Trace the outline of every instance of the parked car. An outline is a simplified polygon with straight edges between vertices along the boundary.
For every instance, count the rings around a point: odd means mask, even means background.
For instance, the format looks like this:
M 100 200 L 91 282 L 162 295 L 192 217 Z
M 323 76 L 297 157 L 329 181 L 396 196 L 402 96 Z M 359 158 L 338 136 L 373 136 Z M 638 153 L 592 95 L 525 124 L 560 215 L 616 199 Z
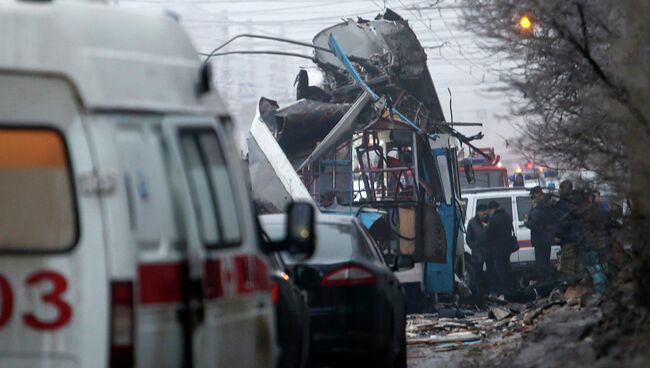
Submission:
M 495 201 L 513 218 L 513 227 L 515 230 L 520 249 L 511 255 L 510 260 L 513 271 L 517 272 L 521 279 L 522 283 L 528 280 L 529 276 L 534 273 L 535 258 L 534 249 L 531 244 L 530 237 L 530 229 L 524 226 L 525 216 L 529 213 L 532 203 L 528 189 L 518 188 L 502 188 L 498 189 L 481 189 L 467 190 L 463 192 L 463 205 L 465 208 L 466 217 L 465 226 L 468 224 L 470 219 L 476 215 L 476 207 L 481 204 L 486 205 L 491 201 Z M 472 266 L 467 260 L 471 254 L 471 250 L 463 237 L 465 253 L 465 271 Z M 557 254 L 560 249 L 560 245 L 553 245 L 551 252 L 551 263 L 557 263 Z M 473 273 L 465 272 L 466 278 Z M 465 280 L 471 283 L 475 280 Z
M 316 229 L 317 248 L 314 255 L 308 261 L 296 262 L 289 257 L 283 257 L 299 287 L 305 291 L 310 311 L 311 347 L 311 358 L 316 362 L 343 359 L 345 366 L 354 363 L 361 366 L 384 367 L 406 367 L 405 300 L 403 289 L 393 272 L 413 267 L 413 260 L 406 256 L 398 256 L 390 269 L 376 243 L 355 217 L 323 214 L 318 217 Z M 265 215 L 260 217 L 262 225 L 271 238 L 282 238 L 284 215 Z
M 4 52 L 0 53 L 0 271 L 0 367 L 126 367 L 274 367 L 276 346 L 271 287 L 263 249 L 284 250 L 287 242 L 260 244 L 233 139 L 227 132 L 229 115 L 210 80 L 210 73 L 178 22 L 167 16 L 144 16 L 102 3 L 6 1 L 0 7 L 0 33 Z M 294 252 L 310 247 L 309 214 L 314 208 L 307 204 L 292 206 L 288 236 L 301 241 L 291 243 Z
M 280 349 L 280 356 L 277 364 L 277 368 L 302 368 L 307 366 L 309 354 L 309 310 L 305 299 L 300 288 L 298 288 L 289 275 L 285 264 L 279 253 L 275 252 L 268 255 L 271 273 L 272 291 L 272 299 L 275 309 L 278 341 Z

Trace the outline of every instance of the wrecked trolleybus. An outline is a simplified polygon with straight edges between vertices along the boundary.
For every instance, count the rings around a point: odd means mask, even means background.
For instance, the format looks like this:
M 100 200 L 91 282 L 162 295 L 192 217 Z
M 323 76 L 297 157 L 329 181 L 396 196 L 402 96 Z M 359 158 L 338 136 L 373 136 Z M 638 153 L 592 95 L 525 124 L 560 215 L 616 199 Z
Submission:
M 313 39 L 314 62 L 323 73 L 323 84 L 310 86 L 308 73 L 302 69 L 297 76 L 297 101 L 282 108 L 273 100 L 261 98 L 255 123 L 267 126 L 321 211 L 356 215 L 369 230 L 390 264 L 397 255 L 409 255 L 416 260 L 416 268 L 398 275 L 406 290 L 411 308 L 417 310 L 439 293 L 450 294 L 454 292 L 454 274 L 462 274 L 463 244 L 458 241 L 464 223 L 461 203 L 457 153 L 461 144 L 469 144 L 470 139 L 457 132 L 445 120 L 426 62 L 426 54 L 407 22 L 389 9 L 373 20 L 348 20 L 319 32 Z

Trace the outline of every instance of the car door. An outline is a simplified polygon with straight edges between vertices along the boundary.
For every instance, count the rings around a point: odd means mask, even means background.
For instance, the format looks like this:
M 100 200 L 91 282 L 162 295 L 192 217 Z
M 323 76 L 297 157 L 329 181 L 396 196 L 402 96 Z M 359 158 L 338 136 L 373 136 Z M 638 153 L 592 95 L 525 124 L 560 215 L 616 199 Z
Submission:
M 531 243 L 531 230 L 523 225 L 532 206 L 532 201 L 530 197 L 526 195 L 518 195 L 514 197 L 515 203 L 516 216 L 514 217 L 515 227 L 517 234 L 518 243 L 520 248 L 518 252 L 519 262 L 524 263 L 535 262 L 534 249 Z
M 518 216 L 518 220 L 517 235 L 520 247 L 519 254 L 520 262 L 534 262 L 535 260 L 534 249 L 531 242 L 531 233 L 529 229 L 523 225 L 526 216 L 529 212 L 532 205 L 532 201 L 529 196 L 523 195 L 518 195 L 516 198 L 516 204 Z M 553 245 L 551 249 L 551 260 L 557 260 L 557 254 L 560 249 L 560 245 Z
M 508 215 L 512 218 L 515 212 L 514 208 L 513 199 L 511 195 L 507 193 L 500 195 L 486 196 L 476 199 L 476 207 L 483 205 L 487 206 L 492 200 L 498 203 L 500 208 L 504 209 Z M 516 252 L 511 254 L 510 259 L 511 264 L 518 264 L 519 260 L 518 252 Z M 513 226 L 515 226 L 515 221 L 513 218 Z
M 125 322 L 116 318 L 112 334 L 117 345 L 115 350 L 122 351 L 121 356 L 125 356 L 129 347 L 133 350 L 133 357 L 138 367 L 176 368 L 186 365 L 190 360 L 190 355 L 184 339 L 188 331 L 185 322 L 187 314 L 187 261 L 188 247 L 186 226 L 182 223 L 184 216 L 180 211 L 181 193 L 163 134 L 160 114 L 131 114 L 99 113 L 87 117 L 98 161 L 98 171 L 104 176 L 109 175 L 115 187 L 111 196 L 102 196 L 102 209 L 105 220 L 109 275 L 113 284 L 119 285 L 122 291 L 113 289 L 112 294 L 121 295 L 127 293 L 123 286 L 130 286 L 133 297 L 132 328 L 130 335 Z M 111 361 L 114 366 L 128 365 L 123 362 Z M 129 314 L 118 310 L 123 315 Z

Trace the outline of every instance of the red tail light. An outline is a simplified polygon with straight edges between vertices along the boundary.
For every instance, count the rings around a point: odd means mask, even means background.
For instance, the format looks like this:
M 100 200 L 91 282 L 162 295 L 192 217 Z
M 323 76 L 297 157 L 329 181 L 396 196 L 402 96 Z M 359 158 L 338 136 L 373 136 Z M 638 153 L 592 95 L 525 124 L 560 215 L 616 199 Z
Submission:
M 271 292 L 272 297 L 272 301 L 274 305 L 277 305 L 279 300 L 279 286 L 277 283 L 273 282 Z
M 111 282 L 111 303 L 110 336 L 110 367 L 134 367 L 133 333 L 134 319 L 134 308 L 133 285 L 131 281 Z
M 376 285 L 376 276 L 370 271 L 360 266 L 354 265 L 350 265 L 335 270 L 325 275 L 322 280 L 321 286 L 326 287 L 348 286 L 365 285 Z

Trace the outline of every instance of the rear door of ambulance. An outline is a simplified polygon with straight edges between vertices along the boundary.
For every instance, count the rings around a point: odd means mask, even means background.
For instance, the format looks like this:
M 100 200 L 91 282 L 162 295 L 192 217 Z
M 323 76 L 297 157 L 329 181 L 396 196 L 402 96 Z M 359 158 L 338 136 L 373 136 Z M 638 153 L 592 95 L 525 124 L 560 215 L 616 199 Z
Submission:
M 159 113 L 97 113 L 85 117 L 89 123 L 92 146 L 96 152 L 98 173 L 115 186 L 111 194 L 102 197 L 102 208 L 104 212 L 110 284 L 110 344 L 110 367 L 141 367 L 172 368 L 188 366 L 191 362 L 189 355 L 191 351 L 186 342 L 190 327 L 186 322 L 188 311 L 187 297 L 190 289 L 188 282 L 188 239 L 181 203 L 183 199 L 182 190 L 173 184 L 180 178 L 171 165 L 161 126 L 163 115 Z
M 176 178 L 184 181 L 177 183 L 190 198 L 183 201 L 184 218 L 188 219 L 189 273 L 192 332 L 190 336 L 193 353 L 192 358 L 196 367 L 272 367 L 275 350 L 275 345 L 272 302 L 270 296 L 270 279 L 266 263 L 259 251 L 250 205 L 241 171 L 241 163 L 236 159 L 232 145 L 223 128 L 212 118 L 180 116 L 167 118 L 163 125 L 166 139 L 177 168 Z
M 166 368 L 191 367 L 270 366 L 273 345 L 270 304 L 267 324 L 257 324 L 262 302 L 227 304 L 239 295 L 238 288 L 263 289 L 245 252 L 247 242 L 254 234 L 244 220 L 247 201 L 241 199 L 238 191 L 243 187 L 232 179 L 233 163 L 226 159 L 223 149 L 223 134 L 212 117 L 170 117 L 160 114 L 117 114 L 96 114 L 88 118 L 92 123 L 92 142 L 97 151 L 99 171 L 102 176 L 112 176 L 115 180 L 114 195 L 103 197 L 102 208 L 105 212 L 111 293 L 117 300 L 111 314 L 111 367 L 126 367 L 130 366 Z M 252 324 L 265 326 L 269 334 L 262 337 L 246 324 L 252 320 Z
M 69 83 L 59 78 L 21 74 L 0 73 L 0 368 L 31 367 L 103 367 L 106 361 L 107 331 L 107 287 L 101 216 L 96 188 L 93 184 L 94 167 L 76 95 Z

